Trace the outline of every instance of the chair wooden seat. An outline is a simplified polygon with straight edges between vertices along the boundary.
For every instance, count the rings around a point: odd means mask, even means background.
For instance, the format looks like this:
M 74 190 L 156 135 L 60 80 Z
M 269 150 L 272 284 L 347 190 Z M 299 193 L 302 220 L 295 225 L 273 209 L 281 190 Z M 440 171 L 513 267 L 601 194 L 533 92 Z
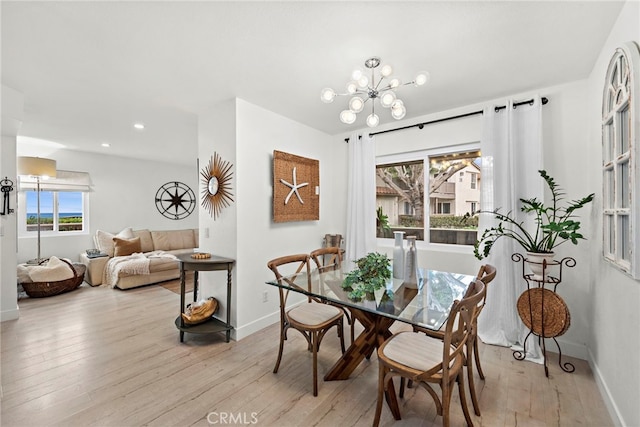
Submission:
M 403 365 L 407 368 L 411 368 L 421 371 L 428 371 L 441 363 L 444 344 L 442 340 L 432 339 L 424 335 L 406 331 L 398 333 L 390 338 L 382 349 L 382 354 L 390 360 L 392 364 L 398 364 Z
M 478 348 L 477 325 L 477 320 L 486 302 L 486 290 L 485 296 L 481 301 L 472 320 L 472 331 L 465 350 L 465 364 L 467 368 L 467 378 L 472 402 L 475 414 L 479 416 L 481 415 L 479 404 L 477 397 L 473 373 L 473 364 L 474 360 L 480 378 L 484 381 L 485 377 L 480 362 Z M 476 279 L 482 281 L 487 286 L 496 277 L 496 268 L 489 264 L 481 266 Z M 443 340 L 445 324 L 438 331 L 432 330 L 415 326 L 413 328 L 415 332 L 421 332 L 431 337 Z M 401 382 L 399 395 L 403 398 L 404 392 L 404 378 Z M 411 382 L 409 382 L 409 387 L 411 386 Z
M 316 249 L 310 253 L 310 257 L 314 262 L 319 273 L 321 273 L 333 270 L 341 270 L 341 264 L 344 254 L 344 250 L 338 247 L 326 247 L 324 248 Z M 344 313 L 350 328 L 350 333 L 351 343 L 353 343 L 355 336 L 355 318 L 350 312 L 350 310 L 344 307 L 339 307 Z
M 338 308 L 334 306 L 326 304 L 310 303 L 305 303 L 286 312 L 288 319 L 302 325 L 308 326 L 308 328 L 313 328 L 323 324 L 334 320 L 343 316 L 343 312 Z
M 337 307 L 326 304 L 321 301 L 310 297 L 307 302 L 287 310 L 287 301 L 290 290 L 278 286 L 280 305 L 280 340 L 278 356 L 273 372 L 277 373 L 282 359 L 284 342 L 287 338 L 287 333 L 290 328 L 299 331 L 305 338 L 308 344 L 308 349 L 313 355 L 313 395 L 317 396 L 318 392 L 317 357 L 321 342 L 327 331 L 335 325 L 337 329 L 343 355 L 345 351 L 343 332 L 343 311 Z M 309 291 L 311 286 L 310 277 L 310 259 L 308 254 L 298 254 L 276 258 L 267 263 L 268 268 L 274 272 L 277 281 L 291 288 L 298 288 L 302 291 Z M 307 280 L 300 280 L 306 283 L 306 290 L 295 279 L 299 277 L 305 275 Z M 283 271 L 288 268 L 295 268 L 295 273 L 286 276 Z
M 485 284 L 479 280 L 474 280 L 464 298 L 454 302 L 442 339 L 414 332 L 401 332 L 390 337 L 378 348 L 378 357 L 379 371 L 377 403 L 373 426 L 378 427 L 385 395 L 393 414 L 398 421 L 401 417 L 393 389 L 393 378 L 397 376 L 417 382 L 428 391 L 434 400 L 438 414 L 443 416 L 443 426 L 448 427 L 450 423 L 450 405 L 453 388 L 457 382 L 461 405 L 468 427 L 473 425 L 467 406 L 465 393 L 463 372 L 466 361 L 464 350 L 469 344 L 474 330 L 472 322 L 486 293 Z M 432 388 L 432 384 L 440 386 L 441 396 Z

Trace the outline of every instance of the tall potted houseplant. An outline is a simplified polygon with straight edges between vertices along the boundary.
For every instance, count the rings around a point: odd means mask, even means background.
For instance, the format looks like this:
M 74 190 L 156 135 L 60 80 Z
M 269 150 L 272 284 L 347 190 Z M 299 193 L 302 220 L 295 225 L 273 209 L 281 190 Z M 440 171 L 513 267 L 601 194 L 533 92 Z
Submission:
M 489 255 L 492 247 L 498 239 L 505 237 L 513 239 L 527 252 L 527 256 L 534 275 L 540 277 L 542 268 L 542 259 L 549 261 L 553 258 L 555 248 L 568 241 L 577 245 L 579 240 L 584 238 L 580 231 L 580 222 L 575 220 L 575 211 L 582 208 L 594 199 L 594 193 L 580 199 L 563 203 L 565 193 L 545 170 L 538 170 L 539 174 L 544 180 L 551 192 L 552 197 L 550 204 L 546 205 L 535 198 L 527 199 L 520 199 L 522 212 L 534 215 L 534 225 L 529 231 L 524 222 L 517 221 L 511 211 L 503 215 L 498 208 L 494 211 L 481 211 L 492 215 L 499 221 L 497 225 L 485 230 L 474 246 L 474 254 L 479 260 Z

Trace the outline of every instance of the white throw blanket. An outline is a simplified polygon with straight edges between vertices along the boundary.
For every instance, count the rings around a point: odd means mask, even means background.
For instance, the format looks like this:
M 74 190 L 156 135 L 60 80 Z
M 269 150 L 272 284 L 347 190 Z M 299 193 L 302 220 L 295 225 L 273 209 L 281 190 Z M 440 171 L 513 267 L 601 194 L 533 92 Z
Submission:
M 114 288 L 117 284 L 120 273 L 131 274 L 142 274 L 146 275 L 150 274 L 150 258 L 165 258 L 177 260 L 175 255 L 161 251 L 154 251 L 146 254 L 140 253 L 135 253 L 131 255 L 111 258 L 106 265 L 103 273 L 102 284 Z
M 172 259 L 177 261 L 179 259 L 174 255 L 161 250 L 156 250 L 158 251 L 153 251 L 146 254 L 147 258 L 163 258 Z
M 32 282 L 48 282 L 66 280 L 74 277 L 73 270 L 64 262 L 53 255 L 45 265 L 27 266 L 27 272 Z
M 120 273 L 137 274 L 150 274 L 149 268 L 150 260 L 141 253 L 135 253 L 128 256 L 122 256 L 111 258 L 106 265 L 103 274 L 103 284 L 111 287 L 115 287 Z

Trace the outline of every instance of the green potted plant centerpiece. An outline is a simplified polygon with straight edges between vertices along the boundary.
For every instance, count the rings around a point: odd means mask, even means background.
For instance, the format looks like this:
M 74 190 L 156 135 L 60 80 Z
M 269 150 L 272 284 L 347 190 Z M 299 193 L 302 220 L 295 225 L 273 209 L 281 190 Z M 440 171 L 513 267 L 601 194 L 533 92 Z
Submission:
M 529 231 L 523 222 L 518 222 L 510 212 L 504 214 L 500 212 L 499 208 L 494 211 L 480 211 L 492 215 L 499 221 L 496 226 L 486 229 L 474 245 L 474 255 L 480 260 L 489 255 L 492 247 L 498 239 L 505 237 L 513 239 L 527 252 L 527 260 L 535 277 L 541 277 L 543 259 L 552 260 L 554 255 L 554 248 L 568 241 L 577 246 L 579 240 L 584 238 L 580 231 L 580 222 L 575 220 L 574 212 L 594 200 L 594 193 L 580 199 L 563 203 L 565 193 L 545 170 L 538 170 L 539 174 L 544 180 L 551 192 L 552 197 L 549 206 L 535 198 L 527 199 L 520 198 L 522 212 L 534 215 L 534 226 Z
M 387 280 L 391 278 L 391 262 L 387 255 L 375 252 L 371 252 L 365 256 L 355 261 L 358 268 L 348 273 L 342 284 L 342 288 L 349 291 L 348 297 L 357 301 L 379 289 L 386 285 Z

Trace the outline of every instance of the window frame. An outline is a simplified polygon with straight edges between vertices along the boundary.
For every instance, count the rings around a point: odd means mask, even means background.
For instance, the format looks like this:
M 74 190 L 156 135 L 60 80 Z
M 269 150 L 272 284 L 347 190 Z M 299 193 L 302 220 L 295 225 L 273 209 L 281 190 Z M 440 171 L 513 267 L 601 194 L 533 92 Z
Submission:
M 41 237 L 60 237 L 84 235 L 89 235 L 89 201 L 88 192 L 80 191 L 72 191 L 82 194 L 83 224 L 83 229 L 76 231 L 59 231 L 59 224 L 58 219 L 59 207 L 58 198 L 59 193 L 70 192 L 70 191 L 65 191 L 51 190 L 47 189 L 40 192 L 49 192 L 53 193 L 53 204 L 54 230 L 49 231 L 41 230 L 40 233 Z M 18 238 L 37 238 L 37 232 L 27 231 L 27 220 L 26 216 L 27 212 L 27 192 L 31 191 L 35 192 L 37 190 L 27 190 L 18 192 Z
M 448 145 L 413 151 L 376 156 L 376 167 L 383 165 L 421 161 L 428 167 L 429 163 L 429 158 L 441 156 L 450 154 L 481 150 L 480 141 Z M 423 206 L 426 213 L 424 216 L 424 230 L 425 240 L 415 242 L 418 249 L 435 251 L 473 254 L 473 245 L 461 245 L 441 243 L 432 243 L 426 240 L 430 234 L 427 230 L 430 230 L 430 197 L 426 197 Z M 376 237 L 378 246 L 393 246 L 394 238 Z M 424 188 L 429 189 L 429 173 L 424 173 Z
M 471 172 L 469 173 L 470 177 L 470 189 L 474 189 L 472 190 L 478 189 L 478 173 Z
M 636 280 L 640 280 L 640 234 L 637 230 L 640 226 L 640 206 L 636 200 L 640 192 L 640 142 L 638 136 L 640 132 L 640 110 L 637 106 L 640 98 L 640 49 L 637 44 L 630 42 L 617 48 L 611 58 L 606 71 L 602 102 L 601 129 L 602 157 L 602 254 L 605 260 Z M 628 231 L 624 233 L 624 221 Z M 629 259 L 625 259 L 626 251 Z

